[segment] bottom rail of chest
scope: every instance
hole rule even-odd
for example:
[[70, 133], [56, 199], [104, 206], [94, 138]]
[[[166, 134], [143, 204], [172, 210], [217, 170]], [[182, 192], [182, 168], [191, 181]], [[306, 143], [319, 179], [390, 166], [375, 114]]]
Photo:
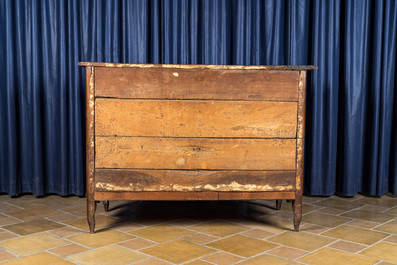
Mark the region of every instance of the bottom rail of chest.
[[87, 196], [87, 217], [90, 233], [94, 233], [95, 229], [95, 214], [97, 203], [103, 200], [106, 211], [109, 207], [109, 201], [115, 201], [119, 200], [128, 201], [212, 201], [243, 200], [276, 200], [276, 208], [280, 210], [282, 200], [288, 200], [292, 201], [292, 209], [294, 214], [294, 218], [293, 222], [295, 231], [299, 231], [299, 227], [302, 219], [302, 197], [301, 192], [293, 191], [258, 192], [218, 192], [216, 191], [198, 192], [135, 192], [95, 191]]

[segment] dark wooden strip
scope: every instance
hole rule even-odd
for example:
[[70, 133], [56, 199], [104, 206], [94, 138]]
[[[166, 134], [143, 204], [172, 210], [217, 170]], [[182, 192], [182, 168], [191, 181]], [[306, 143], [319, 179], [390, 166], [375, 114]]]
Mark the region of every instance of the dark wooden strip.
[[237, 70], [197, 69], [173, 68], [126, 68], [96, 67], [95, 96], [100, 97], [126, 98], [169, 99], [206, 99], [235, 100], [266, 100], [289, 101], [297, 101], [298, 80], [299, 72], [293, 71]]
[[94, 104], [94, 67], [87, 67], [86, 70], [86, 182], [87, 204], [87, 219], [89, 226], [90, 233], [94, 233], [95, 225], [95, 209], [94, 193], [95, 185], [94, 180], [95, 158], [95, 153], [94, 146], [95, 148], [94, 123], [94, 117], [95, 113]]
[[95, 174], [95, 187], [96, 191], [291, 191], [295, 190], [295, 171], [192, 171], [170, 170], [138, 170], [116, 169], [111, 170], [107, 169], [96, 169]]
[[214, 170], [295, 170], [296, 162], [296, 139], [225, 139], [203, 138], [162, 138], [140, 137], [96, 137], [96, 168], [149, 169], [205, 169]]
[[135, 64], [117, 63], [95, 62], [78, 62], [78, 66], [85, 66], [106, 67], [129, 68], [160, 68], [195, 69], [217, 69], [240, 70], [267, 70], [290, 71], [306, 71], [318, 69], [318, 67], [313, 65], [205, 65], [183, 64]]
[[294, 230], [299, 232], [299, 228], [302, 218], [302, 197], [303, 189], [302, 191], [303, 183], [303, 178], [304, 156], [304, 146], [305, 124], [306, 96], [306, 72], [301, 70], [299, 77], [299, 96], [297, 116], [298, 123], [297, 126], [297, 135], [296, 158], [296, 191], [295, 200], [293, 201], [294, 221]]
[[149, 136], [172, 137], [223, 137], [266, 138], [295, 138], [297, 125], [297, 102], [232, 101], [214, 101], [191, 100], [186, 101], [178, 100], [142, 100], [108, 99], [98, 98], [95, 104], [95, 117], [96, 121], [95, 130], [97, 136]]
[[95, 200], [99, 201], [108, 200], [136, 200], [153, 201], [157, 200], [170, 201], [197, 200], [207, 200], [205, 201], [213, 200], [265, 200], [288, 199], [295, 199], [295, 192], [95, 192]]

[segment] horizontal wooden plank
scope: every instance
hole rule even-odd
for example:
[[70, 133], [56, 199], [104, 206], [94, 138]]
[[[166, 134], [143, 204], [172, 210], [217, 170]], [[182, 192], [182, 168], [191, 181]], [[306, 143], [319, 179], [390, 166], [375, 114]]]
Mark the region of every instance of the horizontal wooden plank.
[[95, 97], [128, 98], [167, 99], [213, 99], [236, 100], [266, 100], [289, 101], [297, 101], [298, 97], [298, 82], [299, 72], [293, 71], [241, 70], [211, 69], [162, 68], [129, 68], [95, 67]]
[[288, 199], [295, 199], [295, 192], [94, 192], [94, 198], [96, 201], [111, 200], [132, 200], [153, 201], [157, 200], [170, 201], [199, 200], [209, 201], [210, 200], [265, 200]]
[[97, 99], [95, 105], [95, 131], [97, 136], [149, 136], [172, 137], [216, 137], [291, 138], [296, 137], [297, 119], [297, 102], [232, 101], [172, 100], [137, 100], [115, 99]]
[[95, 174], [95, 187], [96, 191], [291, 191], [295, 190], [295, 171], [198, 171], [166, 170], [137, 170], [115, 169], [96, 169]]
[[292, 139], [228, 139], [206, 138], [162, 138], [140, 137], [96, 137], [96, 158], [95, 162], [96, 168], [124, 168], [147, 169], [198, 169], [221, 170], [295, 170], [296, 145], [296, 141]]
[[308, 71], [318, 69], [318, 67], [313, 65], [220, 65], [186, 64], [136, 64], [118, 63], [96, 62], [78, 62], [78, 65], [81, 66], [107, 67], [128, 68], [162, 68], [185, 69], [218, 69], [241, 70], [269, 70], [292, 71]]

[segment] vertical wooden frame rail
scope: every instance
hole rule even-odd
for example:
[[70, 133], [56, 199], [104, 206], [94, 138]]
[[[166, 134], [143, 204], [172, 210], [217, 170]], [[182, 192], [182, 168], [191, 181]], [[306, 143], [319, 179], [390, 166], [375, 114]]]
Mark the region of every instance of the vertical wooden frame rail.
[[302, 216], [302, 190], [304, 147], [306, 72], [318, 68], [314, 66], [239, 66], [120, 64], [83, 62], [78, 64], [86, 67], [86, 137], [87, 218], [90, 232], [94, 234], [96, 201], [116, 200], [277, 200], [277, 208], [281, 208], [281, 200], [291, 200], [294, 214], [294, 230], [298, 232]]
[[299, 226], [301, 222], [302, 218], [302, 206], [303, 180], [304, 158], [304, 146], [305, 124], [306, 95], [306, 71], [300, 71], [299, 78], [298, 99], [297, 122], [297, 129], [296, 168], [296, 193], [295, 198], [293, 201], [292, 206], [294, 213], [294, 230], [299, 232]]
[[94, 75], [95, 71], [93, 66], [87, 66], [86, 69], [86, 185], [87, 207], [87, 220], [89, 225], [90, 233], [94, 233], [95, 225], [95, 217], [96, 203], [94, 199], [94, 195], [95, 163], [95, 128], [94, 124], [95, 116], [95, 106]]

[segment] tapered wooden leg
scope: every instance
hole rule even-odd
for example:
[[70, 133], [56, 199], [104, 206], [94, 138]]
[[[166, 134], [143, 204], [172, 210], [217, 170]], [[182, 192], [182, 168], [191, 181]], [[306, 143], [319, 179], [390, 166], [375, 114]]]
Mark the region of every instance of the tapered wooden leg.
[[87, 219], [89, 227], [90, 233], [93, 234], [95, 230], [95, 218], [96, 202], [92, 199], [88, 198], [91, 196], [88, 196], [87, 201]]
[[276, 209], [279, 210], [281, 209], [282, 205], [282, 200], [276, 200]]
[[298, 198], [298, 196], [296, 199], [292, 201], [292, 207], [294, 214], [294, 220], [293, 218], [294, 226], [294, 231], [297, 232], [299, 231], [299, 227], [302, 219], [302, 197]]
[[109, 201], [103, 201], [103, 204], [105, 212], [109, 212]]

